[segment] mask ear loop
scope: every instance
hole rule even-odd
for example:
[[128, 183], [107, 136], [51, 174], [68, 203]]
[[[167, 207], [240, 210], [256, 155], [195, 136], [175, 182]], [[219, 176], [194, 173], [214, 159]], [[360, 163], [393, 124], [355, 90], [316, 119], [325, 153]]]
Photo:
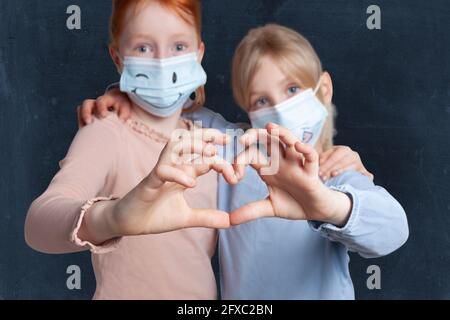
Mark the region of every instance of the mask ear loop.
[[315, 89], [314, 90], [314, 91], [315, 96], [321, 87], [322, 82], [323, 78], [323, 75], [321, 75]]
[[113, 83], [107, 86], [106, 91], [105, 89], [105, 94], [107, 94], [110, 90], [118, 88], [120, 91], [120, 82], [116, 82], [114, 83]]

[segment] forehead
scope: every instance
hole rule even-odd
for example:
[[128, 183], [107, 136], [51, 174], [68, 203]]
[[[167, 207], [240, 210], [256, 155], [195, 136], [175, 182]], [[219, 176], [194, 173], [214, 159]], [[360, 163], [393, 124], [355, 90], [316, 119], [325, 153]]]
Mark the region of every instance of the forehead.
[[129, 35], [137, 32], [149, 34], [158, 34], [156, 35], [175, 33], [179, 34], [182, 33], [194, 36], [196, 35], [193, 18], [186, 16], [187, 20], [179, 15], [176, 11], [162, 5], [156, 1], [152, 1], [136, 7], [137, 12], [133, 9], [128, 10], [126, 18], [127, 23], [125, 24], [124, 35]]
[[251, 81], [250, 85], [252, 90], [257, 90], [261, 88], [265, 89], [268, 86], [273, 86], [281, 81], [289, 78], [289, 76], [283, 72], [283, 70], [279, 67], [279, 63], [273, 58], [269, 56], [265, 56], [260, 59], [258, 64], [257, 69]]

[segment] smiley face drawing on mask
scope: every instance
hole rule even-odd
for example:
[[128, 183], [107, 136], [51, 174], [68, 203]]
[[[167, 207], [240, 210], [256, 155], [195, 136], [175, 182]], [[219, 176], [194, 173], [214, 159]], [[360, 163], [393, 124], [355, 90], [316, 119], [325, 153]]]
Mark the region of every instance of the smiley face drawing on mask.
[[187, 102], [190, 96], [200, 87], [206, 84], [207, 76], [202, 66], [198, 61], [198, 54], [195, 52], [189, 54], [163, 59], [158, 59], [135, 57], [125, 57], [124, 62], [124, 68], [121, 76], [120, 85], [120, 90], [128, 94], [131, 100], [146, 111], [158, 117], [167, 117], [172, 115], [181, 108], [188, 107]]

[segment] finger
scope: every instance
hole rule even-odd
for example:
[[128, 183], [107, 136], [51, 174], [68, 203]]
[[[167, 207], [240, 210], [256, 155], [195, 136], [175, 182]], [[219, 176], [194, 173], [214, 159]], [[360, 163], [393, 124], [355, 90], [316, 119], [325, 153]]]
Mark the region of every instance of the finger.
[[[297, 152], [296, 153], [295, 146], [296, 143], [301, 143], [300, 139], [299, 139], [288, 129], [284, 127], [277, 125], [273, 123], [268, 123], [267, 128], [268, 132], [272, 139], [278, 139], [284, 146], [279, 148], [282, 156], [290, 161], [297, 162], [297, 163], [303, 160], [303, 156]], [[269, 144], [272, 145], [273, 143]]]
[[232, 160], [232, 166], [234, 170], [236, 177], [240, 180], [245, 176], [245, 172], [247, 165], [246, 163], [239, 163], [238, 160], [238, 156], [246, 151], [247, 150], [242, 150], [244, 151], [239, 152], [237, 156]]
[[96, 104], [96, 110], [98, 115], [102, 118], [104, 118], [108, 116], [109, 109], [113, 107], [113, 110], [117, 111], [115, 105], [115, 100], [107, 95], [105, 95], [98, 98], [97, 97]]
[[204, 156], [209, 157], [215, 156], [217, 153], [217, 148], [213, 144], [205, 142], [206, 141], [191, 139], [193, 140], [182, 140], [176, 143], [172, 149], [172, 151], [175, 155], [179, 156], [191, 154], [195, 154]]
[[79, 129], [80, 129], [86, 125], [83, 120], [81, 116], [81, 106], [77, 106], [77, 111], [76, 109], [77, 114], [77, 118], [78, 124]]
[[243, 179], [245, 175], [245, 171], [247, 166], [243, 164], [233, 163], [232, 165], [235, 172], [235, 174], [238, 180], [242, 180]]
[[246, 167], [247, 165], [251, 165], [254, 169], [259, 170], [264, 167], [270, 164], [268, 159], [261, 152], [255, 144], [242, 152], [235, 158], [234, 162], [239, 169], [239, 175], [243, 174], [242, 167]]
[[320, 157], [319, 162], [319, 163], [321, 167], [334, 152], [336, 148], [333, 148], [321, 153], [319, 157]]
[[[280, 142], [279, 144], [280, 146], [279, 151], [280, 153], [283, 157], [284, 158], [290, 162], [295, 162], [293, 163], [299, 164], [299, 163], [303, 164], [304, 158], [303, 154], [298, 152], [295, 147], [295, 143], [293, 146], [289, 147]], [[298, 143], [302, 143], [299, 140]]]
[[200, 139], [206, 142], [207, 142], [219, 145], [224, 145], [228, 144], [231, 140], [229, 136], [216, 129], [194, 129], [192, 132], [188, 131], [191, 136], [192, 137], [196, 139]]
[[304, 162], [303, 167], [306, 172], [310, 175], [314, 175], [317, 176], [319, 172], [319, 157], [317, 151], [312, 146], [298, 142], [295, 145], [295, 147], [296, 151], [302, 154], [304, 158]]
[[239, 139], [240, 143], [247, 147], [251, 146], [253, 144], [259, 143], [263, 144], [267, 144], [268, 133], [266, 129], [259, 129], [253, 128], [248, 130], [247, 130], [244, 135], [242, 135]]
[[285, 155], [286, 160], [299, 164], [299, 163], [302, 164], [304, 163], [304, 156], [295, 149], [295, 145], [294, 147], [286, 148], [283, 151]]
[[346, 171], [350, 171], [354, 170], [354, 166], [350, 166], [345, 168], [340, 168], [338, 167], [334, 168], [329, 172], [323, 174], [323, 180], [325, 181], [331, 178], [333, 178], [338, 176], [342, 174], [342, 173]]
[[274, 217], [275, 213], [274, 209], [270, 200], [266, 199], [267, 200], [262, 200], [245, 205], [234, 211], [230, 215], [230, 221], [231, 225], [238, 225], [252, 221], [260, 218], [267, 217]]
[[153, 188], [157, 188], [161, 187], [164, 183], [168, 182], [172, 182], [177, 183], [187, 188], [193, 188], [196, 184], [196, 180], [183, 171], [183, 170], [166, 165], [160, 165], [152, 171], [147, 182], [148, 185]]
[[337, 167], [332, 169], [325, 178], [324, 180], [328, 180], [328, 177], [336, 177], [347, 171], [355, 171], [367, 177], [372, 180], [374, 180], [374, 175], [368, 171], [363, 167], [357, 169], [354, 164], [349, 164], [351, 165], [346, 166], [343, 168], [339, 168]]
[[359, 169], [353, 160], [353, 158], [349, 156], [346, 156], [340, 160], [332, 167], [327, 171], [322, 173], [324, 176], [329, 177], [335, 177], [341, 174], [346, 171], [353, 171], [362, 172], [364, 168], [361, 165]]
[[258, 156], [263, 156], [261, 155], [257, 155], [257, 149], [254, 145], [238, 154], [233, 160], [233, 161], [232, 165], [235, 172], [237, 178], [240, 180], [245, 176], [246, 167], [252, 163], [257, 161], [252, 161], [252, 157], [253, 158], [257, 159]]
[[325, 180], [328, 180], [329, 178], [333, 178], [338, 176], [344, 172], [344, 171], [348, 171], [345, 169], [335, 168], [337, 169], [334, 169], [328, 173], [326, 173], [324, 174]]
[[335, 177], [347, 171], [355, 171], [367, 177], [372, 180], [374, 179], [374, 175], [367, 170], [364, 166], [357, 166], [352, 162], [349, 163], [351, 164], [346, 165], [342, 168], [337, 167], [332, 169], [330, 173], [330, 177]]
[[210, 166], [210, 168], [219, 173], [222, 174], [225, 179], [228, 183], [233, 185], [238, 183], [238, 179], [235, 173], [233, 166], [228, 162], [224, 159], [217, 155], [213, 157], [203, 157], [202, 161]]
[[[272, 144], [277, 145], [277, 149], [278, 147], [279, 141], [274, 139], [270, 137], [266, 129], [259, 129], [253, 128], [246, 131], [246, 133], [239, 138], [239, 141], [243, 146], [248, 148], [257, 146], [261, 155], [267, 154], [268, 158], [271, 156], [272, 148]], [[260, 156], [259, 153], [257, 157], [249, 157], [254, 160], [253, 163], [257, 165], [260, 161], [255, 159]], [[250, 164], [250, 162], [245, 162], [244, 160], [243, 164]], [[247, 156], [250, 154], [248, 153], [241, 156]], [[250, 149], [252, 153], [256, 149]], [[264, 159], [260, 159], [261, 161]]]
[[325, 172], [329, 172], [331, 168], [335, 166], [340, 163], [341, 160], [346, 157], [349, 156], [349, 151], [344, 148], [341, 147], [333, 149], [333, 151], [324, 162], [320, 166], [320, 171], [321, 175], [325, 175]]
[[123, 121], [125, 122], [126, 121], [131, 117], [131, 104], [128, 99], [124, 99], [124, 101], [120, 103], [119, 108], [119, 118]]
[[230, 227], [230, 222], [228, 213], [222, 211], [211, 209], [193, 209], [191, 214], [188, 220], [188, 227], [200, 227], [216, 229], [225, 229]]
[[288, 147], [294, 147], [294, 146], [297, 142], [301, 142], [290, 130], [284, 127], [271, 123], [266, 126], [267, 130], [270, 135], [276, 137]]
[[95, 107], [95, 100], [90, 99], [86, 99], [88, 100], [83, 101], [81, 108], [81, 117], [85, 124], [90, 124], [92, 123], [92, 118], [93, 110]]

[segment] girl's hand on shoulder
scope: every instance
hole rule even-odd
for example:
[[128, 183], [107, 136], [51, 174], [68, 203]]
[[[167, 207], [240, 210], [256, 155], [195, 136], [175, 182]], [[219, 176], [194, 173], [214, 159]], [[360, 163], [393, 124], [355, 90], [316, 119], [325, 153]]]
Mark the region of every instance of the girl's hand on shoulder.
[[109, 91], [104, 95], [96, 99], [86, 99], [77, 109], [78, 124], [80, 129], [85, 126], [91, 124], [94, 118], [102, 119], [108, 116], [109, 112], [116, 112], [121, 120], [124, 121], [128, 120], [131, 114], [131, 102], [126, 94], [122, 93], [118, 88]]
[[336, 146], [320, 154], [320, 170], [319, 174], [322, 180], [325, 181], [329, 179], [337, 176], [341, 174], [346, 171], [354, 170], [368, 177], [373, 180], [374, 176], [367, 170], [363, 164], [361, 159], [358, 153], [354, 151], [349, 147], [345, 146]]

